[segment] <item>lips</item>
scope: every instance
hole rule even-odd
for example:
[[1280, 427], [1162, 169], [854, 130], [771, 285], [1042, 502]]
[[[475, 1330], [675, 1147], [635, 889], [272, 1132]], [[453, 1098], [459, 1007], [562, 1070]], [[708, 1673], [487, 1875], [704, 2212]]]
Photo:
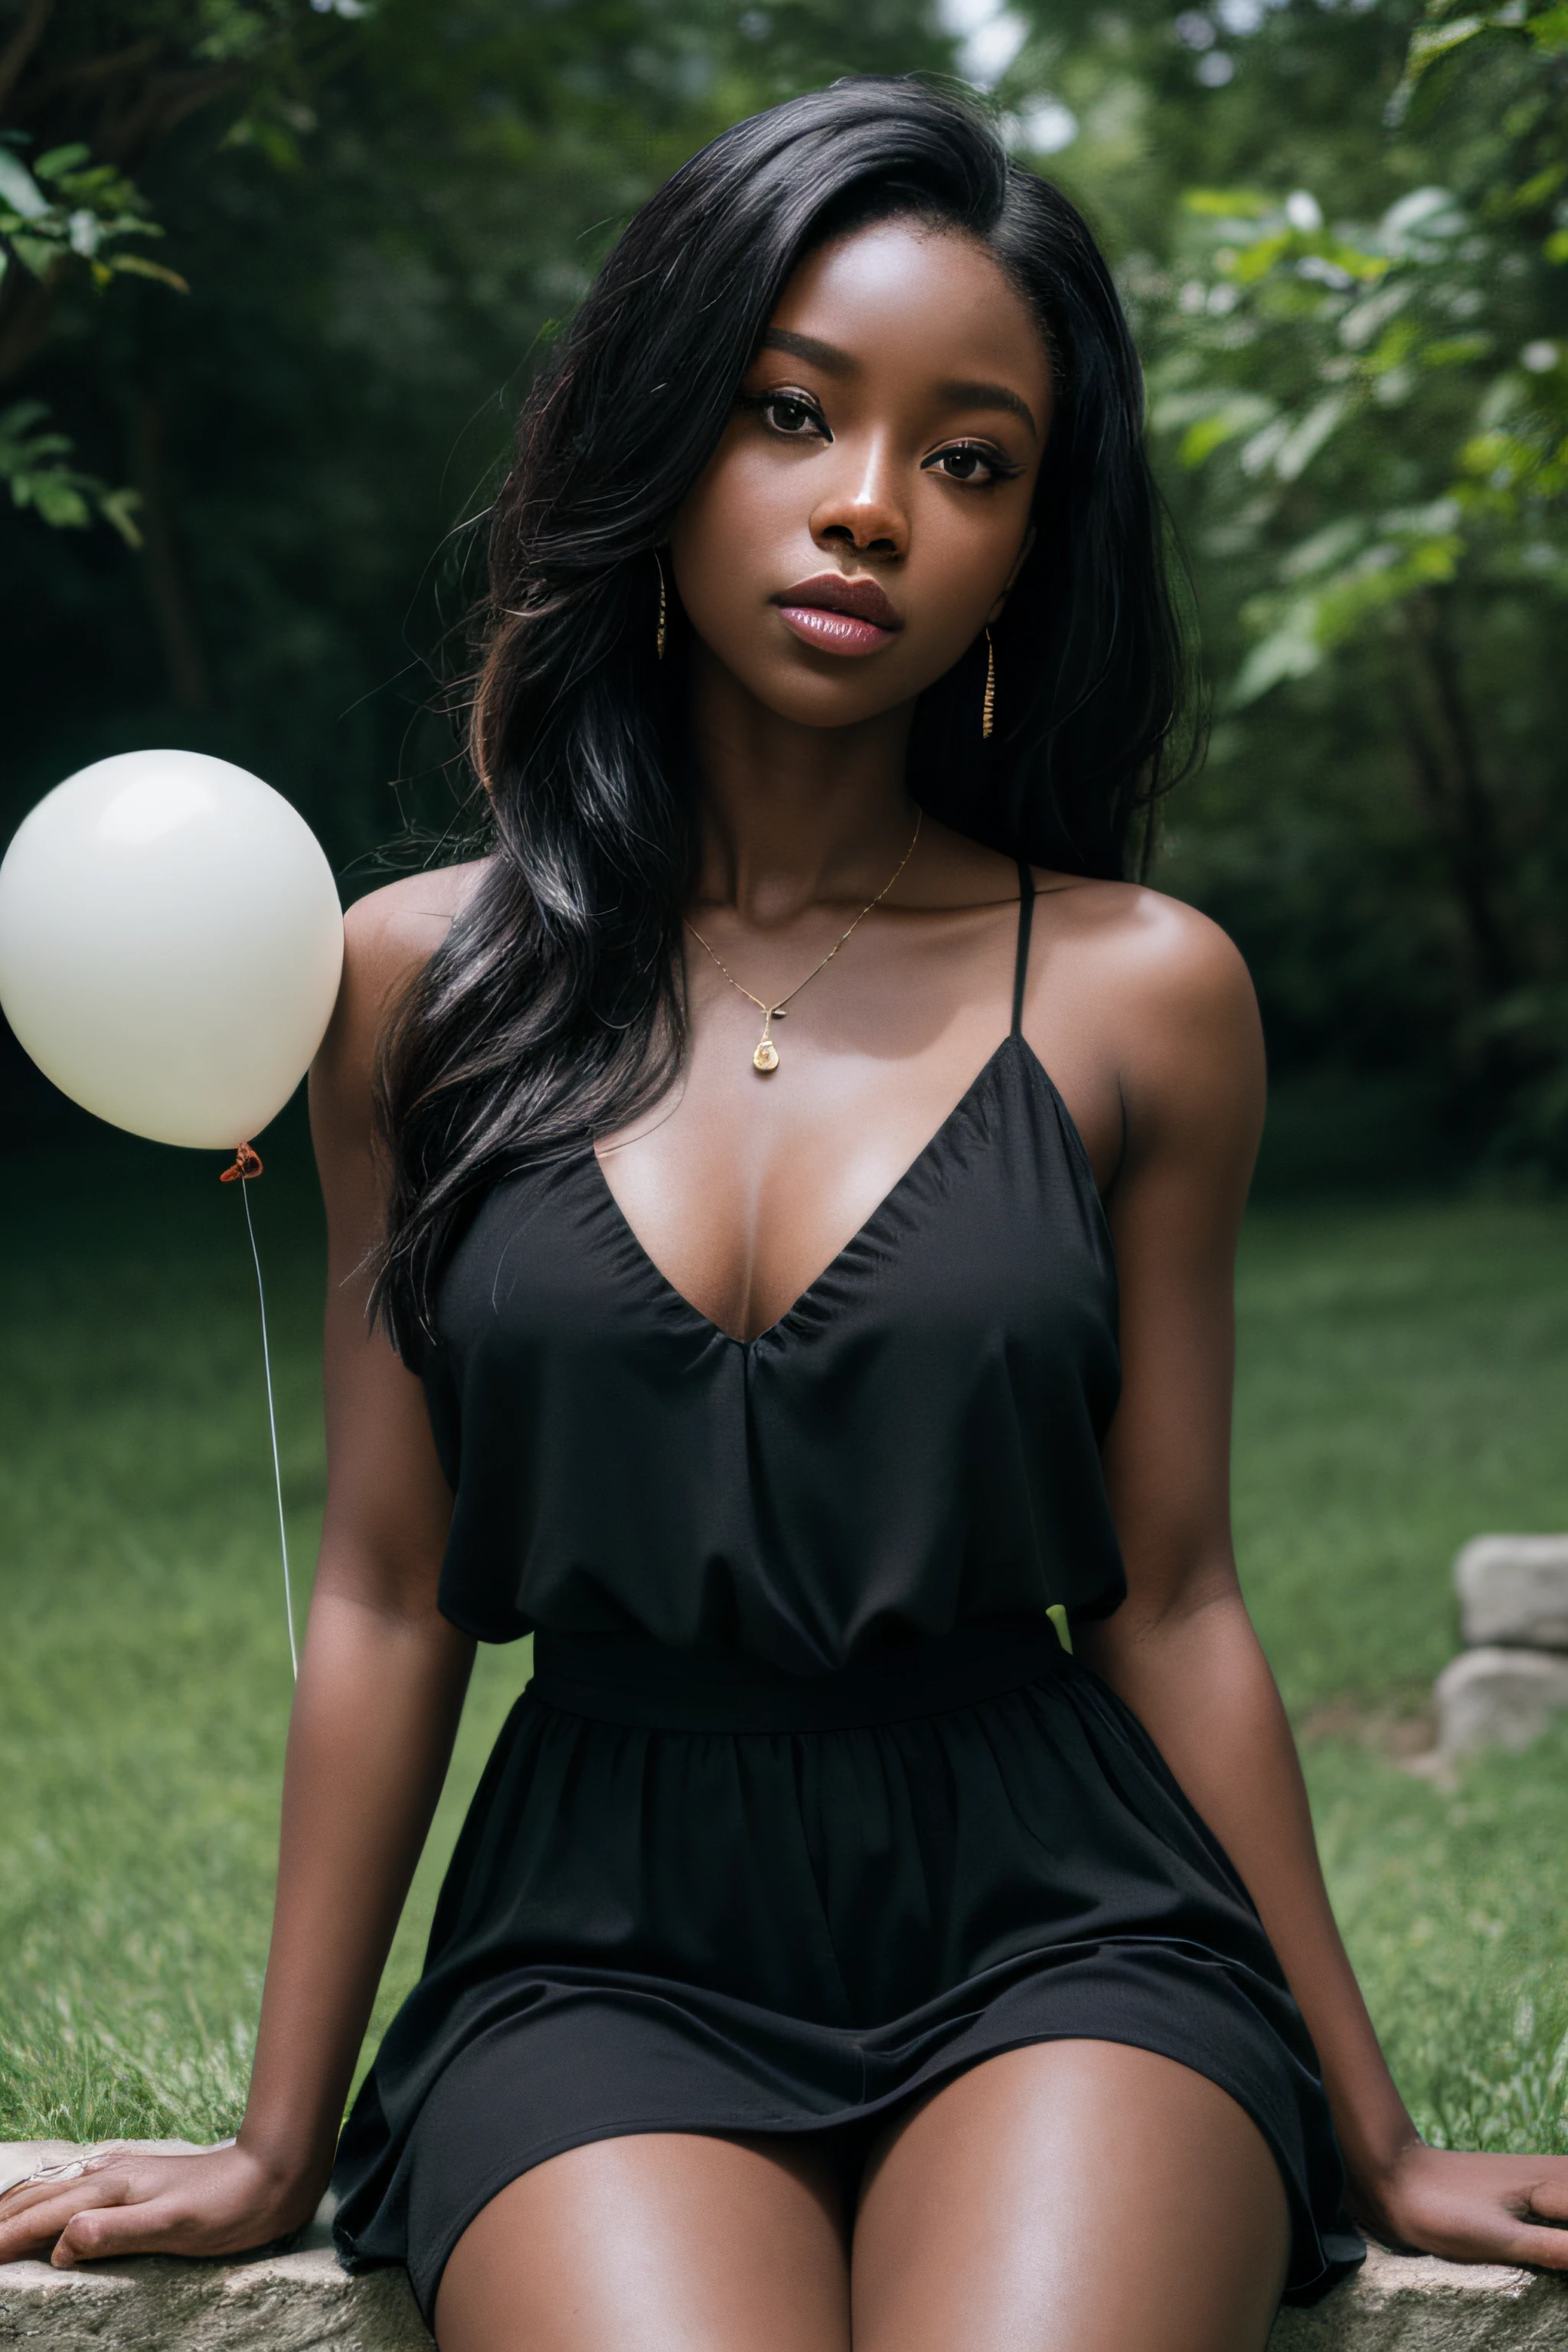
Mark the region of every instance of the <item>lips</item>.
[[904, 625], [901, 617], [880, 586], [872, 579], [826, 574], [786, 590], [774, 599], [784, 619], [796, 635], [819, 650], [844, 655], [863, 655], [874, 652], [889, 643]]

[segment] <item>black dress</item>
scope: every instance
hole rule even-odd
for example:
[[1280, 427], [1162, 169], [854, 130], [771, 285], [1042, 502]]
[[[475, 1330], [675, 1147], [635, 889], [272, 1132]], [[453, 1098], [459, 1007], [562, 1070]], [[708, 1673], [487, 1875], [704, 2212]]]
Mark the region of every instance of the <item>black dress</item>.
[[1241, 1882], [1128, 1708], [1061, 1646], [1049, 1610], [1076, 1622], [1113, 1611], [1126, 1590], [1099, 1454], [1119, 1393], [1114, 1256], [1082, 1141], [1019, 1025], [1034, 891], [1024, 869], [1012, 1028], [928, 1146], [825, 1272], [771, 1328], [743, 1344], [714, 1327], [660, 1276], [619, 1212], [591, 1148], [497, 1185], [450, 1261], [425, 1378], [437, 1442], [457, 1499], [439, 1602], [452, 1622], [489, 1642], [535, 1633], [535, 1673], [498, 1739], [443, 1886], [423, 1976], [389, 2030], [343, 2133], [335, 2174], [338, 2245], [352, 2263], [404, 2263], [428, 2317], [448, 2253], [483, 2205], [529, 2167], [584, 2141], [657, 2130], [809, 2135], [850, 2167], [900, 2105], [999, 2051], [1052, 2038], [1100, 2038], [1160, 2052], [1215, 2081], [1254, 2118], [1278, 2159], [1293, 2215], [1289, 2294], [1316, 2295], [1363, 2252], [1340, 2211], [1342, 2173], [1312, 2046]]

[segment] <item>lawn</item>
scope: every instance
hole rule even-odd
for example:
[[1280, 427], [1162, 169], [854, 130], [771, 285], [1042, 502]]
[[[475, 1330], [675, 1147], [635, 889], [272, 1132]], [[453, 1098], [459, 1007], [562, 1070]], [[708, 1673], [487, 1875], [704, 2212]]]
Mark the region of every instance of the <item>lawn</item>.
[[[241, 2101], [265, 1946], [289, 1679], [253, 1291], [240, 1203], [211, 1160], [110, 1142], [102, 1154], [0, 1162], [0, 2135], [218, 2134], [233, 2126]], [[1568, 1728], [1522, 1757], [1476, 1761], [1447, 1790], [1408, 1773], [1397, 1751], [1457, 1634], [1447, 1572], [1454, 1549], [1480, 1529], [1568, 1528], [1568, 1202], [1478, 1201], [1260, 1209], [1250, 1221], [1242, 1265], [1237, 1534], [1251, 1604], [1300, 1728], [1335, 1898], [1405, 2092], [1428, 2132], [1479, 2145], [1568, 2147]], [[307, 1580], [323, 1483], [315, 1359], [321, 1247], [303, 1132], [291, 1118], [278, 1131], [253, 1201], [268, 1275], [296, 1598]], [[413, 1978], [444, 1858], [494, 1730], [528, 1669], [523, 1650], [482, 1654], [449, 1787], [382, 1990], [380, 2022]]]

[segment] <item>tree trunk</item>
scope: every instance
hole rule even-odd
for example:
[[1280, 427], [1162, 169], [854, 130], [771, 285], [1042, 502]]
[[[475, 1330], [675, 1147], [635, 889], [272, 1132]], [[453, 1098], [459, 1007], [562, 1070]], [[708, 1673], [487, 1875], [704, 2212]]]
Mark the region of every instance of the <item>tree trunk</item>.
[[132, 419], [132, 446], [134, 481], [142, 501], [139, 520], [144, 541], [143, 562], [148, 592], [153, 609], [174, 698], [184, 708], [199, 711], [209, 704], [207, 677], [172, 514], [165, 457], [166, 412], [162, 394], [144, 390], [135, 395]]
[[1500, 997], [1517, 983], [1518, 970], [1498, 905], [1498, 858], [1493, 808], [1480, 762], [1478, 731], [1464, 682], [1460, 653], [1443, 604], [1434, 593], [1406, 609], [1406, 638], [1415, 656], [1420, 691], [1396, 679], [1395, 698], [1418, 783], [1441, 840], [1454, 893], [1464, 917], [1478, 988], [1486, 998]]

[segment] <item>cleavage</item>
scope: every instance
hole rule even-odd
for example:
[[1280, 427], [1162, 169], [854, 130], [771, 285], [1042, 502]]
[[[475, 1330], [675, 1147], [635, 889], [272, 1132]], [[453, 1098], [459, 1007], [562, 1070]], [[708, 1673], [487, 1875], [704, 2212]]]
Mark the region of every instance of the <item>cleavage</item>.
[[787, 1022], [778, 1024], [779, 1068], [765, 1077], [750, 1066], [758, 1024], [720, 1004], [703, 1025], [679, 1090], [630, 1128], [595, 1148], [604, 1180], [632, 1235], [665, 1283], [701, 1316], [737, 1342], [747, 1343], [777, 1323], [842, 1254], [945, 1127], [999, 1045], [994, 1008], [984, 1008], [914, 1055], [881, 1057]]

